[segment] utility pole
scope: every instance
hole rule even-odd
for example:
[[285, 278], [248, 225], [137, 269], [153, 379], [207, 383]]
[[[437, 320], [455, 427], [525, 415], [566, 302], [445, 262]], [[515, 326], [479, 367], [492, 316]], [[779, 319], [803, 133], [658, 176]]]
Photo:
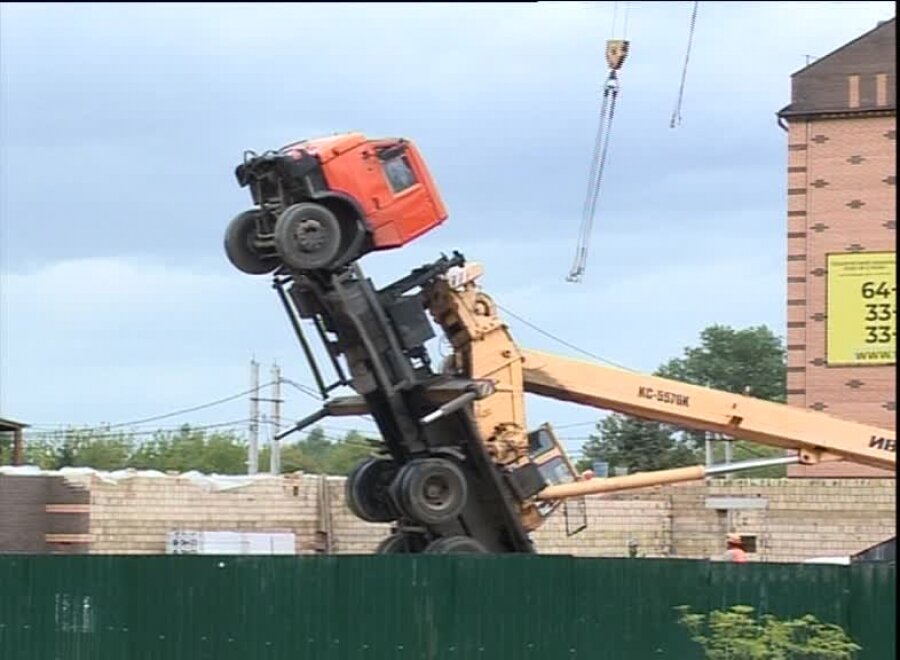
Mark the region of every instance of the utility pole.
[[281, 405], [283, 402], [281, 395], [281, 370], [277, 363], [273, 363], [271, 370], [271, 378], [273, 385], [273, 396], [271, 400], [272, 408], [272, 420], [273, 430], [270, 451], [270, 474], [277, 475], [281, 473], [281, 465], [280, 442], [277, 438], [281, 425]]
[[249, 434], [248, 461], [248, 474], [253, 475], [257, 474], [258, 468], [259, 446], [258, 447], [259, 429], [259, 364], [253, 359], [251, 359], [251, 384]]
[[[725, 461], [728, 465], [733, 462], [733, 440], [729, 439], [725, 439], [724, 442], [725, 457]], [[731, 479], [735, 475], [732, 473], [726, 473], [725, 476], [726, 479]]]

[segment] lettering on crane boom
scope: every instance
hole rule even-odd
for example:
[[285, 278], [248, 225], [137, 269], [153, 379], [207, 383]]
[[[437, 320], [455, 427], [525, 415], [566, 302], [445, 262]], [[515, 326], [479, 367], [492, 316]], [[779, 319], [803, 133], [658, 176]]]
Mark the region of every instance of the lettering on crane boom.
[[870, 439], [869, 446], [871, 448], [876, 448], [884, 451], [896, 453], [896, 440], [892, 438], [887, 438], [873, 435]]
[[662, 390], [657, 390], [651, 387], [646, 387], [640, 386], [638, 394], [639, 397], [684, 407], [689, 407], [689, 396], [682, 395]]

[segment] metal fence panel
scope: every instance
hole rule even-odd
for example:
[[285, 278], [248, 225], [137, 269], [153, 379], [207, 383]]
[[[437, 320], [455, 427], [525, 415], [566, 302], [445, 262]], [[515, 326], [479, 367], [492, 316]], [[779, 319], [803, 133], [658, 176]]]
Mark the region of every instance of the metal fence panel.
[[856, 640], [864, 647], [860, 657], [875, 659], [892, 659], [897, 657], [896, 646], [896, 562], [864, 562], [849, 566], [848, 626]]
[[688, 605], [699, 613], [740, 603], [781, 616], [813, 615], [842, 626], [863, 646], [862, 659], [894, 658], [895, 563], [844, 566], [783, 564], [726, 564], [689, 560], [597, 559], [558, 556], [317, 556], [24, 556], [0, 555], [0, 658], [20, 660], [207, 660], [305, 658], [327, 660], [455, 660], [700, 659], [703, 653], [679, 624], [675, 606]]

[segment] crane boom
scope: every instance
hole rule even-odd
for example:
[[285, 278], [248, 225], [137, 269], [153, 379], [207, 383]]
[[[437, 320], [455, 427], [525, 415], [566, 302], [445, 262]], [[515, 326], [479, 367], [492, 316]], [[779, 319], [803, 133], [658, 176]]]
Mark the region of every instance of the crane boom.
[[698, 430], [708, 431], [772, 446], [798, 450], [803, 463], [842, 459], [880, 468], [895, 469], [896, 442], [894, 433], [884, 429], [842, 419], [823, 413], [717, 390], [536, 351], [522, 350], [523, 360], [524, 391], [544, 396]]

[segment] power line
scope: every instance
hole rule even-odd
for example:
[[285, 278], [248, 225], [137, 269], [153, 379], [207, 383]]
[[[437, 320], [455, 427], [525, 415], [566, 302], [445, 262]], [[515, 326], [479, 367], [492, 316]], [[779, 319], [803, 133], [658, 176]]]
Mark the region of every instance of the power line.
[[[280, 381], [294, 387], [304, 394], [319, 401], [321, 401], [319, 394], [309, 387], [286, 378], [282, 377]], [[351, 417], [362, 419], [368, 423], [372, 423], [372, 421], [368, 419], [366, 415], [360, 415], [354, 415]], [[337, 429], [349, 432], [355, 429]], [[337, 428], [336, 426], [331, 428]]]
[[512, 317], [541, 334], [559, 343], [596, 360], [633, 373], [636, 371], [623, 366], [577, 346], [555, 335], [544, 330], [499, 304], [496, 306]]
[[[84, 428], [102, 429], [106, 430], [128, 426], [134, 426], [145, 423], [173, 417], [209, 408], [238, 399], [273, 384], [269, 382], [234, 395], [196, 406], [128, 422], [123, 422], [112, 424], [102, 424]], [[43, 426], [58, 426], [63, 427], [67, 424], [58, 424], [44, 423]]]
[[321, 396], [311, 387], [284, 377], [282, 376], [280, 380], [283, 383], [290, 385], [304, 394], [321, 402]]
[[90, 433], [96, 438], [153, 436], [157, 434], [176, 433], [186, 428], [190, 431], [196, 431], [233, 426], [246, 423], [247, 418], [232, 421], [196, 426], [186, 424], [176, 427], [164, 427], [153, 430], [105, 432], [103, 427], [83, 427], [71, 426], [67, 428], [60, 428], [37, 431], [25, 431], [29, 437], [57, 437], [72, 433]]
[[[75, 427], [34, 432], [27, 432], [29, 437], [36, 438], [63, 439], [67, 434], [82, 432], [92, 433], [92, 439], [131, 438], [160, 434], [177, 433], [186, 427], [191, 432], [246, 424], [250, 418], [246, 418], [231, 421], [197, 426], [183, 425], [179, 427], [172, 427], [141, 431], [119, 431], [107, 433], [97, 433], [95, 428], [79, 428]], [[323, 433], [322, 437], [332, 442], [363, 446], [369, 446], [367, 442], [348, 440], [346, 436], [351, 432], [355, 431], [365, 438], [377, 441], [380, 439], [371, 437], [374, 433], [370, 430], [347, 429], [336, 427], [324, 427], [317, 425], [313, 428], [345, 433], [343, 436]], [[264, 425], [274, 425], [274, 420], [264, 418], [259, 421]], [[270, 431], [266, 431], [270, 436]]]
[[[159, 432], [175, 432], [187, 427], [191, 430], [196, 430], [233, 425], [247, 422], [247, 418], [228, 422], [212, 423], [199, 426], [186, 423], [175, 426], [165, 426], [142, 430], [116, 431], [115, 435], [147, 435]], [[81, 426], [73, 424], [53, 426], [52, 425], [30, 425], [26, 431], [34, 435], [45, 435], [72, 432], [97, 432], [104, 433], [108, 427], [102, 426]]]
[[597, 420], [590, 421], [576, 423], [568, 424], [558, 426], [554, 425], [554, 430], [558, 430], [583, 426], [594, 425], [597, 423]]

